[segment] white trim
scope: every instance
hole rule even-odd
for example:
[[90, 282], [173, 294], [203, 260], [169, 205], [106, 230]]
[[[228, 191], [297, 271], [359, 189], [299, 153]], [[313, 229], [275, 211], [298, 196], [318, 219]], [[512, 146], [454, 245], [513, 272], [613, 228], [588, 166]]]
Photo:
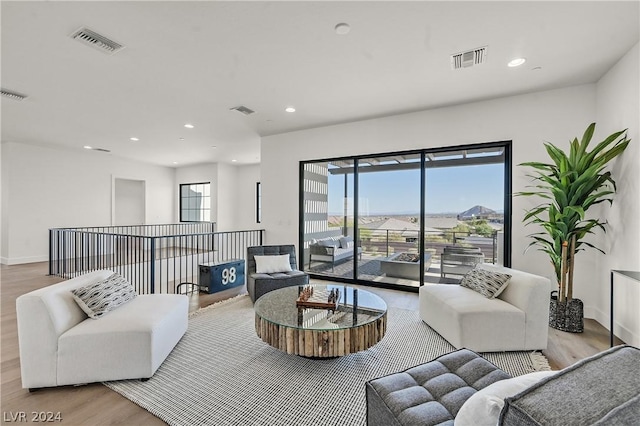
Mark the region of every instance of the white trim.
[[48, 255], [43, 255], [39, 256], [33, 256], [14, 258], [0, 257], [0, 263], [6, 265], [11, 265], [24, 264], [29, 263], [44, 262], [48, 261]]

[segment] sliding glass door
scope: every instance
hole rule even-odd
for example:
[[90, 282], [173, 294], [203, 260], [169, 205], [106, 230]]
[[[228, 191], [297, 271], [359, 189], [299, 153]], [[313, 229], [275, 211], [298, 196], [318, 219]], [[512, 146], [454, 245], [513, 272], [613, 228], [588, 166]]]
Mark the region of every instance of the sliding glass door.
[[505, 179], [506, 167], [505, 146], [486, 146], [459, 150], [450, 150], [428, 153], [425, 158], [425, 175], [424, 244], [430, 266], [425, 277], [425, 282], [438, 283], [456, 283], [467, 272], [479, 262], [494, 263], [502, 263], [503, 259], [498, 259], [498, 243], [503, 237], [505, 218]]
[[417, 153], [391, 156], [375, 156], [358, 159], [358, 222], [359, 240], [363, 252], [359, 259], [357, 279], [398, 285], [417, 286], [420, 281], [420, 260], [418, 251], [420, 230], [420, 165], [421, 155]]
[[[509, 264], [510, 186], [510, 142], [495, 143], [443, 149], [434, 149], [303, 162], [300, 166], [301, 184], [300, 245], [303, 269], [319, 278], [396, 288], [413, 289], [426, 282], [439, 283], [458, 282], [467, 268], [480, 261]], [[463, 265], [456, 268], [456, 260]]]

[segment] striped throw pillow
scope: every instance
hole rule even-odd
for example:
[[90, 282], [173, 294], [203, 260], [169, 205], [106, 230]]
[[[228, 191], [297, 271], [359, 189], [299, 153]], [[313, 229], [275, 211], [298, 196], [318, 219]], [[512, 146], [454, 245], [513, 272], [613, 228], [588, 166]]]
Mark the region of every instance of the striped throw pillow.
[[507, 274], [490, 271], [479, 268], [475, 268], [468, 272], [463, 278], [460, 284], [462, 286], [471, 289], [490, 299], [497, 297], [506, 287], [510, 281], [511, 275]]
[[118, 274], [114, 273], [106, 279], [89, 285], [72, 290], [72, 296], [81, 309], [92, 319], [98, 319], [107, 313], [114, 310], [137, 297], [135, 290], [131, 284], [124, 278]]

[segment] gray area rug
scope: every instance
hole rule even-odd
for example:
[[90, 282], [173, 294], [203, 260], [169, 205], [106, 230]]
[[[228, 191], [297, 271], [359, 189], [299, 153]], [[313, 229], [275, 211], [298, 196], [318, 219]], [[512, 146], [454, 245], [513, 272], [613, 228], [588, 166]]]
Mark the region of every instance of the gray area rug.
[[[309, 359], [283, 353], [261, 341], [255, 334], [253, 306], [248, 296], [240, 296], [197, 311], [190, 319], [188, 331], [153, 377], [147, 383], [136, 380], [103, 383], [171, 425], [270, 425], [366, 425], [365, 384], [367, 380], [400, 371], [454, 350], [451, 345], [421, 321], [417, 312], [396, 308], [389, 308], [387, 334], [378, 344], [365, 351], [343, 357], [323, 360]], [[482, 354], [489, 360], [514, 376], [549, 368], [546, 359], [540, 353], [511, 352]]]

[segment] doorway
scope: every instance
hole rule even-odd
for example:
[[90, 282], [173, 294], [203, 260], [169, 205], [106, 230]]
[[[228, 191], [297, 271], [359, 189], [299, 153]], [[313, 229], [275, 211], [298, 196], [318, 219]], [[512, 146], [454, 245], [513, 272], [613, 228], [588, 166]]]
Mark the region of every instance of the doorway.
[[141, 180], [124, 179], [120, 178], [114, 178], [114, 190], [113, 197], [114, 203], [112, 225], [117, 226], [122, 226], [143, 225], [145, 222], [145, 181]]

